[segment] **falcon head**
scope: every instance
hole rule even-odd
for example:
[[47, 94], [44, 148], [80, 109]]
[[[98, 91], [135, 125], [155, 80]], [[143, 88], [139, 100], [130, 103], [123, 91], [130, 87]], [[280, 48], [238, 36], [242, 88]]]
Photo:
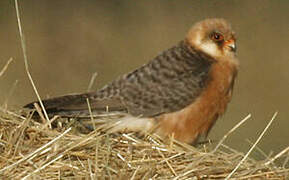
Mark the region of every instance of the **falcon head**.
[[186, 39], [190, 44], [193, 47], [213, 57], [217, 60], [221, 59], [231, 59], [235, 57], [236, 50], [236, 46], [235, 42], [236, 42], [235, 34], [231, 28], [230, 24], [226, 20], [217, 18], [207, 19], [197, 23], [191, 28], [187, 35]]

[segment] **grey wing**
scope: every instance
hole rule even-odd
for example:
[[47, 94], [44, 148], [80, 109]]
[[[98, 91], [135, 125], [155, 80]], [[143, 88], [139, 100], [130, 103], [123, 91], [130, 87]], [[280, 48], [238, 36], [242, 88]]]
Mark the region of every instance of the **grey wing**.
[[179, 110], [194, 102], [195, 100], [200, 94], [205, 87], [209, 79], [209, 70], [213, 61], [210, 57], [194, 49], [183, 41], [178, 45], [164, 52], [158, 56], [149, 63], [131, 73], [126, 75], [123, 79], [122, 85], [120, 89], [120, 97], [130, 113], [135, 116], [152, 117], [164, 113], [174, 112]]

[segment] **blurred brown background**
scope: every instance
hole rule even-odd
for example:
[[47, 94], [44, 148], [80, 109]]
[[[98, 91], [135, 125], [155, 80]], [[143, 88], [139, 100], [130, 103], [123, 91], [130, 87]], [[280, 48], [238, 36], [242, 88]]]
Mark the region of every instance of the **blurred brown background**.
[[[209, 137], [214, 140], [218, 140], [231, 128], [248, 114], [252, 112], [252, 118], [238, 129], [225, 142], [238, 150], [247, 151], [250, 145], [246, 140], [255, 141], [276, 110], [280, 113], [258, 146], [268, 154], [271, 150], [276, 153], [289, 145], [289, 73], [288, 69], [289, 65], [288, 51], [289, 45], [289, 0], [245, 0], [241, 1], [229, 0], [224, 1], [210, 0], [186, 1], [188, 0], [168, 1], [141, 0], [137, 1], [121, 0], [93, 1], [89, 0], [75, 1], [64, 0], [58, 1], [39, 1], [27, 0], [19, 2], [23, 27], [25, 35], [31, 74], [42, 97], [56, 96], [68, 93], [86, 91], [91, 77], [94, 72], [99, 73], [92, 89], [97, 89], [112, 79], [145, 63], [163, 50], [168, 48], [183, 39], [190, 26], [197, 21], [210, 17], [222, 17], [230, 21], [238, 36], [238, 55], [241, 65], [233, 99], [226, 114], [216, 124]], [[14, 1], [8, 0], [0, 0], [0, 70], [11, 56], [14, 60], [0, 80], [0, 104], [8, 103], [9, 109], [19, 109], [24, 103], [37, 99], [25, 72], [15, 14]], [[261, 154], [255, 151], [254, 156], [262, 158]]]

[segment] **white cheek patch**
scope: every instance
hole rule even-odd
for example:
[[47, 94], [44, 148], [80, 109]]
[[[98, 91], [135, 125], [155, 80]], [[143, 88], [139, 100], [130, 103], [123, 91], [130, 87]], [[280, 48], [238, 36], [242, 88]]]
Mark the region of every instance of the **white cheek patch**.
[[214, 57], [218, 57], [221, 56], [221, 52], [217, 45], [215, 43], [211, 42], [204, 42], [206, 43], [202, 43], [199, 45], [200, 49], [201, 50], [206, 53]]
[[201, 33], [198, 33], [194, 40], [193, 39], [193, 44], [199, 49], [208, 54], [211, 56], [215, 57], [219, 57], [221, 54], [221, 52], [217, 45], [214, 42], [210, 41], [205, 41], [205, 43], [202, 39], [202, 37]]

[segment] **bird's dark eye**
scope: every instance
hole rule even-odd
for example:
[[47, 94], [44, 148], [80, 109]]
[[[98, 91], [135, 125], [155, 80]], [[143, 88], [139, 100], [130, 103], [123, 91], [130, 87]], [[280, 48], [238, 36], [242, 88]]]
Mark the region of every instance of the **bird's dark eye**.
[[224, 38], [222, 34], [214, 32], [211, 37], [213, 39], [211, 40], [218, 41], [222, 41]]

